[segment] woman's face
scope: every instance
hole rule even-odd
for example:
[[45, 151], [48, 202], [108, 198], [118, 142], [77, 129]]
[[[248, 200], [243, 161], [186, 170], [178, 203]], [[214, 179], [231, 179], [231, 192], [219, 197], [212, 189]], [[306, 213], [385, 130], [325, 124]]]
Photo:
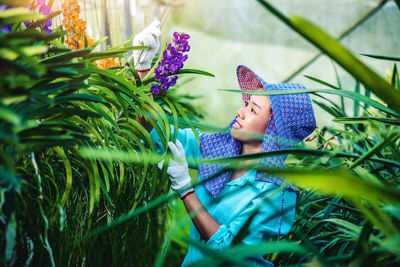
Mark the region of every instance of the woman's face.
[[236, 122], [232, 125], [231, 135], [236, 139], [243, 142], [262, 142], [271, 114], [272, 110], [270, 101], [268, 96], [262, 95], [251, 95], [250, 100], [243, 105], [237, 112], [237, 117]]

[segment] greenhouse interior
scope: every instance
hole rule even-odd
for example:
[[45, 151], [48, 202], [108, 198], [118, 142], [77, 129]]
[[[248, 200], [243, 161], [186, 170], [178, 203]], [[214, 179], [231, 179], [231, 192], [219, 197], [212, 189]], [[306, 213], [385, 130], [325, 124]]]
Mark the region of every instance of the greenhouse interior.
[[398, 65], [400, 58], [400, 0], [114, 0], [0, 0], [0, 62], [3, 73], [0, 78], [0, 261], [2, 266], [351, 266], [400, 266], [400, 79]]

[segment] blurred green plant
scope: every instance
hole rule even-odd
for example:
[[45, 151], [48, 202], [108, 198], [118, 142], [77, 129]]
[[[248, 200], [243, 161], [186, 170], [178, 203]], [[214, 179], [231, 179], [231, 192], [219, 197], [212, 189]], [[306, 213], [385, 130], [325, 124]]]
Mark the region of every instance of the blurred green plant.
[[[160, 196], [169, 188], [165, 171], [161, 171], [143, 156], [156, 151], [148, 132], [135, 119], [136, 112], [147, 119], [158, 132], [165, 131], [164, 148], [171, 137], [168, 116], [173, 118], [172, 123], [178, 125], [178, 116], [190, 122], [202, 116], [203, 110], [188, 103], [189, 96], [179, 94], [174, 89], [164, 97], [155, 97], [154, 101], [149, 98], [149, 90], [154, 77], [150, 74], [147, 81], [141, 82], [131, 64], [100, 70], [92, 61], [112, 57], [123, 57], [127, 51], [146, 47], [130, 47], [131, 40], [103, 51], [95, 51], [96, 46], [106, 39], [100, 40], [85, 48], [73, 51], [63, 45], [66, 32], [60, 26], [50, 34], [44, 34], [40, 28], [30, 27], [26, 28], [24, 22], [28, 20], [42, 21], [45, 17], [24, 7], [12, 8], [0, 12], [0, 25], [12, 25], [11, 32], [0, 33], [0, 65], [3, 72], [0, 79], [0, 263], [5, 266], [24, 265], [124, 265], [147, 266], [154, 260], [155, 251], [159, 251], [164, 237], [166, 208], [165, 204], [142, 213], [125, 224], [99, 235], [84, 239], [89, 232], [143, 206]], [[138, 160], [129, 162], [111, 158], [104, 161], [83, 158], [79, 150], [83, 148], [100, 148], [139, 155]], [[199, 73], [197, 70], [182, 70], [182, 73]], [[199, 72], [211, 76], [208, 72]]]

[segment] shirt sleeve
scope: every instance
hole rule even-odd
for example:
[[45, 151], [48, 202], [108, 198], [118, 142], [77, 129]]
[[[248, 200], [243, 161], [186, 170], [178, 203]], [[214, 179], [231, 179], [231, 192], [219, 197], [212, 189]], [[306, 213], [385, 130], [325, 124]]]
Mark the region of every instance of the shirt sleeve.
[[[177, 139], [182, 143], [185, 153], [185, 154], [189, 167], [197, 169], [198, 165], [197, 163], [200, 158], [200, 150], [197, 138], [196, 137], [191, 128], [179, 129], [178, 127]], [[161, 154], [165, 152], [161, 139], [154, 127], [150, 133], [150, 137], [151, 137], [155, 145], [157, 152]], [[175, 129], [174, 125], [170, 125], [171, 132], [171, 136], [173, 136]], [[200, 134], [200, 130], [196, 129], [197, 133]], [[165, 137], [165, 133], [164, 134]]]
[[293, 223], [295, 215], [296, 195], [293, 191], [284, 189], [280, 192], [276, 192], [275, 190], [269, 190], [261, 192], [257, 197], [253, 199], [245, 209], [233, 220], [228, 225], [222, 224], [217, 231], [207, 242], [208, 245], [215, 249], [221, 250], [230, 246], [230, 245], [242, 227], [253, 213], [257, 211], [257, 212], [248, 229], [248, 233], [242, 241], [243, 244], [253, 245], [259, 243], [263, 240], [275, 236], [283, 235], [288, 233]]

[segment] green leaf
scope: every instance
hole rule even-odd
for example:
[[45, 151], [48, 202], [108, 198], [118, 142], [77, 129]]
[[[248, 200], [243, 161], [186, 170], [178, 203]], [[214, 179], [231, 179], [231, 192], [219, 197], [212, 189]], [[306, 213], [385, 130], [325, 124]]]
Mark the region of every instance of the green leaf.
[[42, 19], [37, 20], [28, 26], [27, 29], [33, 29], [40, 26], [47, 21], [52, 19], [62, 13], [61, 9], [51, 13], [47, 15]]
[[18, 114], [12, 109], [8, 107], [1, 105], [0, 106], [0, 119], [7, 121], [12, 124], [17, 125], [21, 123], [21, 119], [19, 114]]
[[205, 71], [194, 69], [182, 69], [178, 71], [177, 74], [187, 74], [185, 73], [197, 74], [211, 77], [215, 77], [216, 76], [211, 73]]
[[[400, 256], [400, 235], [398, 234], [396, 235], [390, 236], [386, 238], [384, 242], [383, 241], [380, 248], [379, 246], [379, 251], [385, 252], [387, 251], [394, 254], [398, 257]], [[399, 0], [395, 0], [398, 1], [399, 3]], [[400, 4], [399, 5], [400, 7]]]
[[57, 55], [46, 58], [40, 61], [42, 63], [52, 63], [57, 62], [68, 61], [74, 58], [81, 57], [82, 57], [88, 54], [92, 51], [92, 48], [85, 48], [83, 49], [77, 50], [63, 53], [57, 54]]
[[92, 111], [82, 109], [78, 108], [41, 108], [43, 109], [36, 110], [31, 112], [30, 114], [26, 114], [26, 116], [28, 116], [32, 118], [35, 117], [44, 118], [48, 116], [52, 116], [53, 117], [57, 116], [58, 119], [63, 118], [72, 117], [70, 116], [78, 115], [84, 117], [92, 117], [99, 118], [102, 116], [101, 115]]
[[324, 110], [330, 114], [335, 117], [340, 117], [344, 115], [342, 111], [335, 107], [331, 107], [321, 102], [314, 100], [312, 101], [317, 104], [319, 106]]
[[311, 80], [324, 85], [331, 88], [335, 89], [339, 89], [339, 87], [333, 85], [327, 82], [326, 82], [314, 77], [306, 75], [303, 76]]
[[104, 99], [98, 96], [90, 94], [74, 94], [72, 95], [56, 97], [54, 99], [54, 103], [61, 103], [73, 101], [87, 101], [100, 102], [105, 103]]
[[[328, 222], [344, 227], [352, 232], [357, 235], [361, 235], [362, 229], [363, 228], [359, 226], [345, 220], [339, 219], [325, 219], [324, 222]], [[383, 241], [377, 237], [373, 235], [370, 235], [372, 241], [379, 244]]]
[[[4, 168], [3, 166], [0, 166], [0, 181], [1, 189], [10, 187], [11, 185], [11, 188], [15, 189], [17, 193], [20, 193], [21, 183], [21, 182], [20, 178], [16, 177], [14, 172], [11, 171]], [[0, 190], [0, 194], [2, 193]]]
[[400, 120], [398, 119], [390, 118], [370, 117], [338, 117], [333, 119], [334, 122], [348, 124], [357, 124], [355, 123], [364, 124], [376, 124], [374, 123], [389, 125], [395, 125], [400, 126]]
[[400, 117], [400, 114], [375, 100], [371, 99], [370, 97], [359, 94], [355, 92], [344, 90], [322, 89], [317, 89], [295, 90], [291, 90], [279, 91], [275, 90], [265, 91], [253, 91], [241, 90], [223, 89], [219, 89], [220, 91], [224, 91], [236, 93], [244, 93], [254, 95], [283, 95], [288, 94], [311, 93], [317, 93], [317, 92], [336, 95], [343, 96], [347, 97], [359, 102], [363, 102], [377, 109], [397, 117]]
[[10, 61], [13, 61], [17, 59], [19, 55], [17, 54], [19, 53], [14, 52], [14, 51], [7, 48], [0, 48], [0, 57]]
[[[213, 74], [205, 71], [194, 69], [180, 69], [176, 74], [172, 74], [170, 73], [165, 76], [173, 76], [181, 74], [197, 74], [211, 77], [215, 77]], [[155, 81], [155, 77], [153, 75], [153, 77], [145, 78], [142, 82], [143, 84], [147, 84], [151, 82]], [[147, 75], [145, 76], [147, 77]]]
[[146, 164], [154, 164], [158, 163], [161, 159], [161, 157], [158, 153], [154, 152], [144, 152], [140, 153], [136, 151], [121, 151], [108, 149], [108, 150], [104, 149], [100, 149], [89, 147], [83, 147], [79, 149], [79, 154], [83, 157], [89, 159], [95, 160], [110, 161], [116, 161], [129, 163]]
[[62, 77], [64, 74], [68, 76], [73, 75], [77, 75], [80, 73], [76, 70], [71, 68], [63, 67], [59, 67], [61, 68], [53, 68], [48, 71], [49, 76], [50, 75], [54, 75], [54, 73], [56, 73], [58, 77], [58, 74], [62, 74]]
[[368, 245], [369, 243], [370, 236], [373, 230], [372, 224], [371, 224], [368, 220], [363, 227], [360, 233], [354, 249], [353, 258], [354, 259], [356, 258], [357, 260], [365, 257], [369, 251]]
[[60, 37], [68, 33], [68, 32], [64, 31], [54, 32], [50, 34], [46, 34], [42, 32], [32, 31], [26, 31], [18, 32], [12, 31], [3, 35], [4, 40], [12, 40], [19, 39], [33, 41], [48, 41], [59, 38]]
[[393, 143], [400, 137], [400, 133], [397, 133], [391, 132], [386, 136], [382, 136], [380, 141], [376, 144], [369, 150], [356, 160], [349, 166], [349, 169], [352, 169], [359, 165], [361, 162], [375, 154], [386, 146], [391, 143]]
[[334, 195], [339, 193], [352, 200], [358, 200], [362, 197], [373, 202], [375, 201], [381, 200], [388, 203], [400, 203], [400, 191], [395, 189], [367, 181], [354, 176], [347, 171], [327, 172], [298, 170], [300, 169], [292, 170], [275, 170], [262, 168], [262, 170], [283, 176], [299, 186], [312, 188], [318, 190], [327, 194]]
[[[159, 62], [162, 60], [164, 51], [166, 50], [167, 46], [167, 44], [165, 44], [160, 54], [155, 63], [150, 70], [142, 80], [142, 84], [146, 85], [150, 83], [150, 82], [147, 81], [150, 80], [154, 78], [153, 75], [155, 70], [158, 66]], [[133, 62], [134, 64], [136, 63], [134, 62]]]
[[48, 46], [46, 45], [38, 45], [34, 46], [26, 47], [21, 47], [20, 50], [27, 55], [30, 56], [46, 53], [48, 50]]
[[66, 183], [65, 190], [63, 194], [62, 198], [60, 202], [60, 205], [63, 207], [66, 203], [70, 194], [72, 186], [72, 169], [71, 164], [63, 148], [57, 147], [54, 148], [54, 149], [59, 156], [63, 162], [65, 167], [66, 173]]
[[[354, 103], [353, 112], [355, 117], [357, 117], [359, 113], [360, 106], [358, 101], [355, 101]], [[360, 92], [360, 82], [356, 80], [355, 91], [356, 94], [359, 94]]]
[[[398, 82], [399, 77], [398, 75], [397, 66], [395, 62], [392, 73], [392, 78], [391, 83], [394, 88], [396, 87], [399, 81]], [[400, 89], [400, 87], [397, 88]]]
[[173, 193], [162, 195], [155, 199], [151, 201], [145, 205], [138, 208], [133, 211], [123, 215], [106, 224], [94, 229], [88, 233], [84, 236], [84, 240], [109, 230], [130, 220], [138, 215], [143, 213], [168, 201], [177, 196], [180, 193], [176, 192], [178, 193]]
[[99, 59], [108, 58], [118, 56], [118, 55], [123, 56], [123, 53], [133, 50], [144, 49], [147, 47], [141, 46], [136, 46], [134, 47], [127, 47], [116, 49], [110, 49], [105, 51], [99, 52], [94, 52], [84, 56], [83, 58], [91, 61]]
[[95, 47], [109, 38], [110, 37], [106, 36], [92, 43], [92, 45], [90, 45], [90, 47], [95, 48]]
[[30, 10], [26, 8], [11, 8], [1, 11], [0, 12], [0, 26], [8, 25], [10, 24], [14, 24], [28, 20], [33, 20], [45, 18], [43, 17], [45, 16], [40, 13], [33, 12]]
[[61, 48], [52, 46], [52, 47], [49, 48], [48, 53], [55, 53], [55, 54], [67, 52], [72, 51], [71, 49], [67, 48], [63, 47], [65, 48]]
[[16, 232], [17, 225], [16, 221], [15, 216], [13, 213], [10, 219], [6, 225], [5, 234], [5, 250], [4, 252], [5, 262], [13, 262], [13, 258], [15, 257], [15, 253], [14, 249], [17, 243], [16, 239], [17, 235], [17, 230]]
[[44, 95], [46, 95], [55, 92], [59, 90], [62, 90], [66, 88], [68, 84], [67, 82], [52, 82], [52, 83], [48, 80], [46, 80], [37, 84], [29, 90], [33, 93], [38, 93]]
[[361, 54], [361, 55], [377, 59], [379, 59], [391, 61], [400, 61], [400, 57], [394, 57], [379, 55], [363, 54]]

